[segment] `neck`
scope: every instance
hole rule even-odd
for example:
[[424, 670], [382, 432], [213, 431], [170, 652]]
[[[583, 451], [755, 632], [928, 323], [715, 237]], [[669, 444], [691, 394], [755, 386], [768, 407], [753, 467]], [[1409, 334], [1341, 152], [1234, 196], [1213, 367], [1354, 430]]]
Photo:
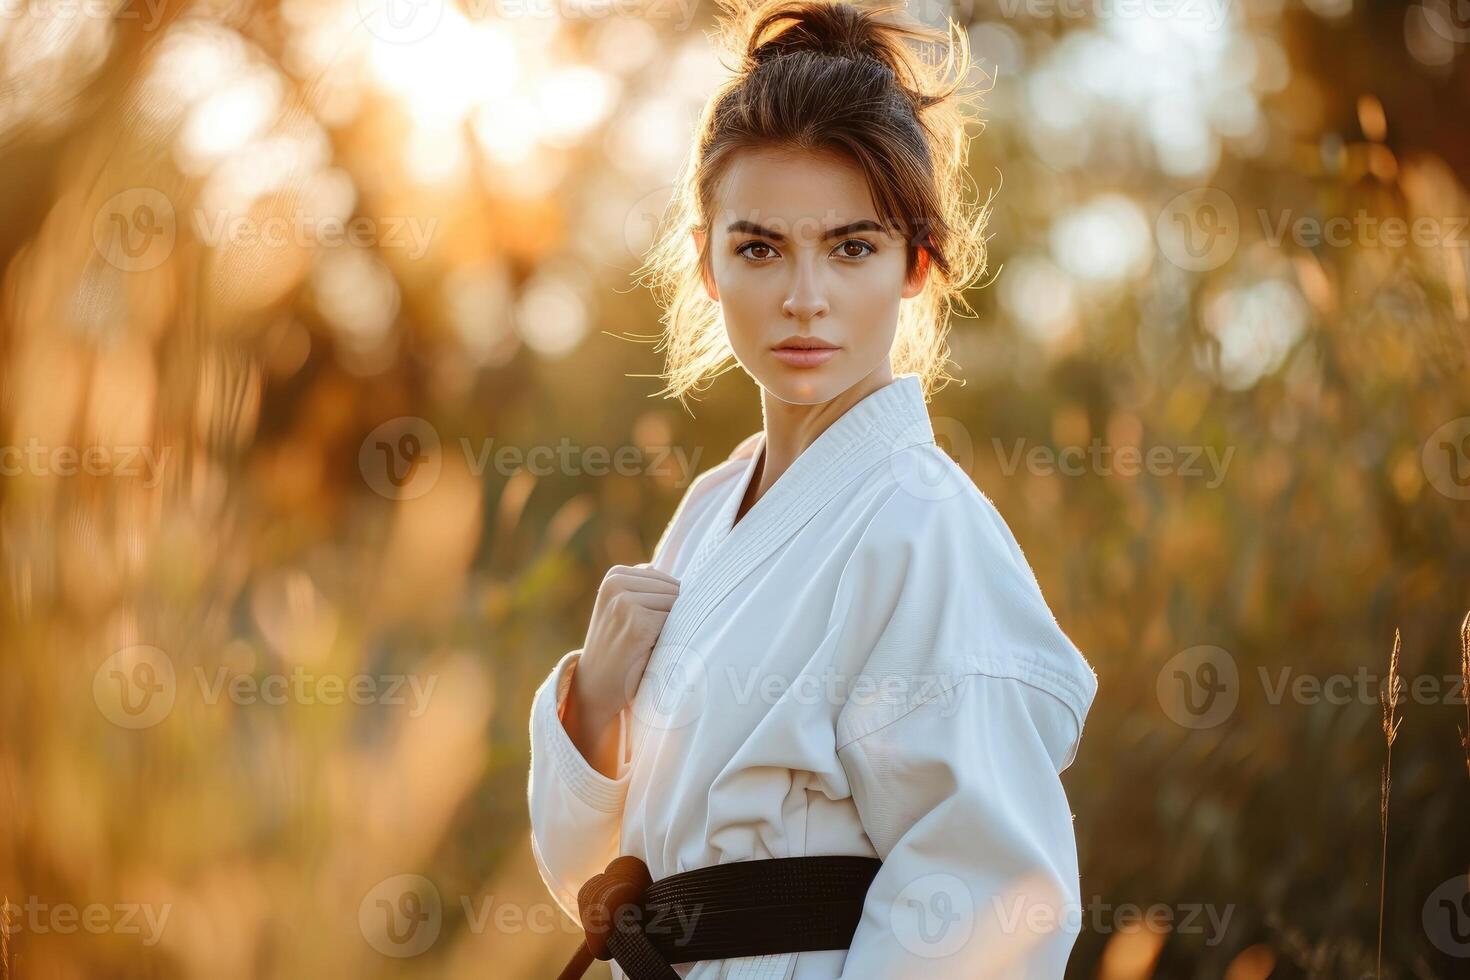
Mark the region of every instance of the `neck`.
[[742, 512], [754, 504], [825, 430], [857, 403], [894, 380], [890, 365], [885, 361], [880, 367], [829, 401], [815, 404], [794, 404], [783, 401], [762, 387], [762, 403], [764, 422], [764, 451], [758, 463], [759, 470], [747, 493]]

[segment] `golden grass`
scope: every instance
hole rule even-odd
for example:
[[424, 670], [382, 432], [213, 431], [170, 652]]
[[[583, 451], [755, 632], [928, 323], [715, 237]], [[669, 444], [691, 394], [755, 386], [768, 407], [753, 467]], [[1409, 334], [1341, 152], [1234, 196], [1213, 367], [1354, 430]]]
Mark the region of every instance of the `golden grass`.
[[1460, 630], [1461, 677], [1462, 685], [1460, 691], [1466, 702], [1466, 726], [1460, 730], [1460, 743], [1465, 756], [1467, 776], [1470, 776], [1470, 612], [1467, 613]]
[[1382, 707], [1382, 730], [1385, 737], [1387, 754], [1382, 772], [1380, 806], [1380, 822], [1382, 846], [1380, 876], [1380, 895], [1378, 925], [1378, 939], [1375, 975], [1381, 978], [1381, 973], [1389, 806], [1391, 786], [1391, 749], [1403, 719], [1396, 717], [1402, 683], [1399, 673], [1401, 642], [1400, 631], [1396, 629], [1385, 691], [1379, 693]]

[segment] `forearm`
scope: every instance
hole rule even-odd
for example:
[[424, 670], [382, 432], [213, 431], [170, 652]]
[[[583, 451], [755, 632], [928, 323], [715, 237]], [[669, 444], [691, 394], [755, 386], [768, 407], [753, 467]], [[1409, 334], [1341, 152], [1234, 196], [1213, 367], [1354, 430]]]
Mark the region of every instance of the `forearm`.
[[592, 768], [608, 778], [616, 778], [618, 765], [619, 731], [619, 718], [617, 712], [609, 715], [587, 703], [579, 687], [576, 665], [572, 665], [571, 687], [563, 704], [560, 717], [570, 740]]
[[[629, 774], [616, 779], [596, 770], [573, 741], [559, 714], [567, 711], [570, 701], [569, 674], [576, 662], [574, 654], [566, 656], [533, 697], [531, 724], [531, 753], [528, 792], [532, 847], [542, 878], [563, 909], [576, 918], [578, 888], [618, 853], [618, 834]], [[615, 724], [611, 738], [616, 743], [619, 732]], [[615, 743], [613, 768], [618, 764]]]

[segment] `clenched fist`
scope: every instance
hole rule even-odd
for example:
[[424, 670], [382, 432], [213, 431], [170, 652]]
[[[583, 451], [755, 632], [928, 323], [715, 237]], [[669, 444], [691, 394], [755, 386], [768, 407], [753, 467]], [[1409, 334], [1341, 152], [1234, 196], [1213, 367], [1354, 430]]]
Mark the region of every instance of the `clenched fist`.
[[635, 678], [639, 678], [679, 592], [679, 580], [645, 563], [632, 566], [616, 565], [609, 569], [600, 586], [583, 647], [574, 671], [564, 721], [568, 734], [592, 766], [610, 776], [616, 768], [615, 720], [637, 692]]

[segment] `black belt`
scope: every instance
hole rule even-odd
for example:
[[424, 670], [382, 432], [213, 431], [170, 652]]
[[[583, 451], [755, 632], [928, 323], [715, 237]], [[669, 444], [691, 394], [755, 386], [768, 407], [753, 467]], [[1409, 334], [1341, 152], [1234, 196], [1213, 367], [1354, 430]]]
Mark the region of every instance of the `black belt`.
[[580, 889], [577, 902], [586, 938], [559, 976], [559, 980], [579, 980], [594, 959], [614, 959], [631, 980], [680, 980], [670, 964], [771, 954], [848, 948], [860, 919], [868, 887], [882, 863], [876, 858], [836, 855], [740, 861], [679, 873], [653, 883], [646, 865], [635, 856], [619, 856]]

